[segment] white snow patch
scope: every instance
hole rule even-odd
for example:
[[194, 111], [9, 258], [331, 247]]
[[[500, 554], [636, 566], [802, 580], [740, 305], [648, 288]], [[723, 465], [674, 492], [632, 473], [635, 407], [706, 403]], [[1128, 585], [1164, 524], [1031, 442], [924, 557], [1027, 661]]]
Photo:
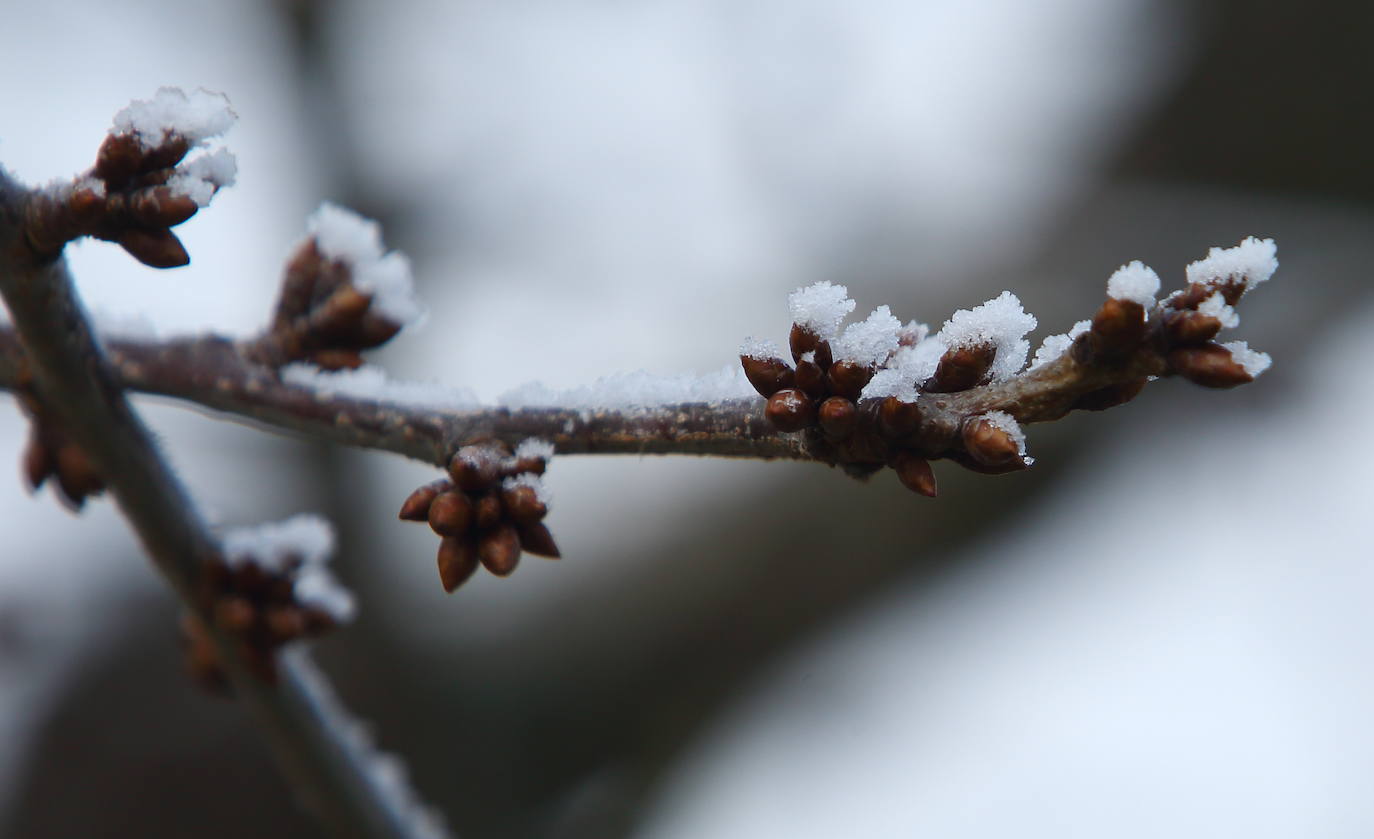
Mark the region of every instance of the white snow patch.
[[745, 338], [739, 349], [740, 355], [744, 357], [764, 360], [779, 359], [783, 358], [780, 348], [775, 342], [765, 339], [758, 339], [751, 336]]
[[251, 562], [269, 572], [279, 573], [285, 570], [287, 559], [300, 558], [302, 564], [297, 571], [293, 591], [299, 601], [322, 609], [340, 622], [350, 620], [356, 611], [353, 596], [327, 571], [326, 564], [334, 550], [335, 540], [332, 526], [319, 515], [301, 514], [284, 521], [226, 530], [221, 537], [226, 563], [232, 568]]
[[111, 133], [135, 133], [145, 149], [157, 148], [162, 143], [167, 133], [175, 133], [183, 137], [194, 147], [228, 130], [237, 119], [225, 94], [199, 89], [188, 96], [182, 89], [174, 87], [161, 87], [150, 100], [136, 100], [115, 115]]
[[351, 370], [325, 371], [313, 365], [302, 363], [293, 363], [283, 367], [279, 373], [283, 382], [312, 389], [321, 398], [341, 396], [378, 402], [391, 402], [418, 407], [448, 410], [474, 410], [482, 406], [472, 391], [462, 388], [453, 388], [434, 383], [400, 381], [390, 379], [384, 370], [378, 366], [367, 365]]
[[1240, 322], [1239, 316], [1232, 306], [1226, 304], [1224, 297], [1221, 292], [1216, 292], [1198, 305], [1197, 311], [1201, 314], [1215, 317], [1221, 324], [1222, 328], [1236, 328]]
[[527, 383], [505, 393], [498, 398], [498, 404], [507, 408], [544, 407], [580, 410], [608, 410], [690, 403], [712, 404], [741, 399], [756, 400], [758, 396], [738, 364], [726, 366], [716, 373], [705, 375], [682, 374], [666, 376], [651, 374], [643, 370], [604, 377], [589, 385], [567, 389], [557, 389], [539, 382]]
[[505, 478], [502, 483], [503, 489], [511, 490], [524, 486], [529, 487], [535, 491], [536, 496], [540, 503], [546, 507], [550, 506], [551, 495], [540, 475], [532, 473], [522, 473], [517, 475]]
[[1136, 302], [1148, 309], [1155, 304], [1155, 297], [1160, 287], [1160, 279], [1153, 269], [1136, 260], [1120, 267], [1108, 280], [1107, 289], [1109, 297], [1119, 300]]
[[904, 402], [915, 402], [919, 394], [918, 388], [936, 371], [940, 359], [948, 349], [944, 343], [936, 339], [930, 339], [917, 344], [913, 347], [902, 347], [892, 357], [885, 368], [878, 371], [860, 394], [861, 399], [894, 397]]
[[175, 193], [192, 198], [200, 208], [207, 207], [217, 189], [230, 186], [236, 182], [237, 164], [235, 157], [228, 149], [221, 148], [210, 153], [202, 155], [178, 167], [166, 185]]
[[899, 330], [899, 340], [905, 342], [905, 345], [910, 346], [917, 344], [925, 340], [929, 334], [930, 328], [927, 324], [911, 320]]
[[308, 235], [314, 238], [322, 256], [349, 264], [354, 287], [373, 296], [372, 309], [399, 324], [406, 325], [417, 322], [423, 313], [415, 293], [409, 260], [399, 252], [384, 253], [379, 224], [335, 204], [324, 202], [309, 218], [307, 224]]
[[887, 304], [877, 307], [864, 321], [850, 324], [833, 344], [833, 356], [835, 361], [847, 361], [862, 365], [877, 365], [883, 363], [899, 346], [901, 332], [903, 328], [901, 322], [892, 315]]
[[1250, 349], [1245, 341], [1226, 342], [1221, 345], [1231, 353], [1233, 360], [1240, 364], [1252, 378], [1256, 378], [1272, 365], [1272, 359], [1268, 354]]
[[822, 281], [807, 287], [799, 289], [789, 295], [789, 307], [793, 323], [809, 329], [823, 340], [829, 341], [835, 337], [843, 320], [854, 310], [856, 304], [848, 295], [846, 287]]
[[1247, 282], [1247, 290], [1269, 279], [1277, 269], [1276, 246], [1272, 239], [1259, 240], [1252, 236], [1241, 241], [1237, 246], [1224, 249], [1213, 246], [1205, 258], [1189, 264], [1185, 270], [1189, 283], [1216, 283], [1231, 280], [1243, 280]]
[[513, 455], [517, 460], [527, 458], [538, 458], [548, 461], [554, 456], [555, 450], [554, 444], [539, 438], [527, 438], [517, 445]]
[[936, 339], [952, 349], [991, 344], [996, 347], [996, 355], [989, 372], [993, 381], [1007, 380], [1024, 366], [1030, 343], [1023, 337], [1037, 325], [1036, 317], [1024, 311], [1017, 295], [1005, 290], [1001, 295], [970, 310], [959, 310], [945, 323]]
[[1028, 466], [1034, 463], [1034, 458], [1026, 456], [1026, 438], [1023, 430], [1018, 422], [1010, 414], [1000, 411], [993, 411], [982, 415], [981, 418], [994, 427], [1007, 433], [1016, 444], [1023, 462]]
[[1069, 332], [1046, 336], [1037, 350], [1028, 370], [1034, 370], [1059, 358], [1071, 347], [1075, 339], [1090, 329], [1091, 325], [1091, 320], [1082, 320], [1075, 323]]

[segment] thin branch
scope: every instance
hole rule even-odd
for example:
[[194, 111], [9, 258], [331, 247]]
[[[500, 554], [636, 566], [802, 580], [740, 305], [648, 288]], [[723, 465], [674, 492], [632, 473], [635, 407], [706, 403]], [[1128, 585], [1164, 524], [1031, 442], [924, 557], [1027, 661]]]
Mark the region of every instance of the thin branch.
[[[25, 232], [23, 221], [28, 194], [0, 169], [0, 291], [15, 323], [2, 369], [13, 375], [20, 363], [12, 353], [21, 344], [40, 398], [95, 465], [154, 563], [188, 607], [213, 627], [195, 591], [206, 564], [219, 555], [219, 546], [192, 501], [160, 455], [150, 435], [125, 398], [92, 332], [63, 260], [38, 254]], [[375, 757], [330, 727], [335, 716], [322, 702], [317, 683], [296, 659], [284, 659], [277, 684], [269, 684], [251, 675], [230, 640], [216, 635], [217, 644], [238, 696], [263, 728], [288, 776], [318, 816], [339, 836], [400, 837], [418, 836], [410, 809], [391, 790], [380, 788], [369, 766]]]

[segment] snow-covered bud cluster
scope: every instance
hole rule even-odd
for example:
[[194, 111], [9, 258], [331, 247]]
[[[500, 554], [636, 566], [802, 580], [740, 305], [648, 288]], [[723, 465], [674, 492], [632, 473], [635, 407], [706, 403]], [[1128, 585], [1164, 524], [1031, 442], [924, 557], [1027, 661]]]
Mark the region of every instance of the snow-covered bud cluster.
[[405, 521], [427, 522], [441, 540], [436, 561], [444, 591], [451, 593], [475, 572], [479, 564], [498, 577], [506, 577], [515, 570], [522, 552], [555, 559], [561, 555], [543, 520], [548, 511], [549, 496], [541, 478], [554, 447], [542, 440], [528, 439], [513, 450], [497, 442], [474, 444], [459, 449], [449, 462], [449, 477], [418, 488], [405, 501], [398, 516]]
[[32, 492], [37, 492], [50, 476], [54, 478], [59, 499], [71, 510], [78, 511], [83, 507], [86, 497], [102, 493], [106, 485], [83, 450], [68, 438], [30, 389], [22, 388], [15, 391], [22, 409], [30, 418], [30, 436], [22, 456], [22, 470]]
[[402, 328], [420, 317], [421, 309], [415, 297], [409, 263], [401, 253], [384, 251], [378, 224], [340, 207], [325, 203], [309, 219], [307, 236], [300, 244], [287, 264], [273, 321], [267, 333], [248, 347], [249, 355], [275, 368], [291, 362], [308, 362], [326, 370], [353, 369], [362, 365], [361, 352], [380, 346], [396, 335]]
[[945, 457], [977, 472], [1001, 473], [1029, 467], [1021, 423], [1058, 419], [1072, 410], [1101, 410], [1131, 401], [1152, 378], [1176, 373], [1208, 387], [1228, 387], [1251, 381], [1270, 364], [1268, 356], [1249, 350], [1245, 343], [1214, 344], [1218, 330], [1239, 324], [1233, 307], [1246, 290], [1269, 278], [1277, 267], [1273, 241], [1248, 238], [1235, 248], [1217, 249], [1188, 267], [1189, 288], [1156, 303], [1160, 282], [1154, 271], [1137, 261], [1121, 267], [1107, 281], [1108, 298], [1091, 319], [1078, 322], [1068, 333], [1047, 337], [1027, 370], [1028, 334], [1038, 324], [1010, 291], [970, 310], [957, 311], [934, 336], [921, 324], [902, 325], [883, 305], [863, 321], [840, 329], [854, 306], [844, 287], [821, 282], [791, 295], [790, 364], [772, 342], [750, 338], [742, 344], [740, 357], [747, 379], [766, 399], [765, 416], [780, 432], [801, 433], [809, 453], [861, 477], [890, 465], [909, 489], [934, 496], [935, 482], [928, 460]]
[[[228, 531], [223, 538], [223, 556], [208, 563], [201, 580], [199, 598], [217, 629], [232, 637], [256, 676], [270, 682], [276, 679], [275, 651], [283, 645], [299, 639], [319, 636], [350, 620], [355, 612], [353, 596], [334, 579], [325, 566], [335, 546], [332, 530], [322, 518], [300, 514], [282, 522]], [[188, 616], [183, 622], [188, 668], [198, 681], [211, 688], [227, 685], [214, 646], [197, 617]]]
[[189, 263], [189, 255], [171, 228], [189, 219], [222, 187], [234, 184], [237, 166], [233, 155], [223, 147], [183, 162], [188, 153], [227, 130], [237, 119], [224, 96], [202, 90], [189, 95], [176, 88], [161, 88], [152, 99], [136, 101], [116, 115], [112, 129], [100, 147], [94, 168], [74, 181], [60, 183], [34, 195], [26, 209], [26, 230], [30, 244], [40, 253], [55, 254], [69, 241], [84, 235], [115, 242], [143, 264], [158, 268], [178, 267]]

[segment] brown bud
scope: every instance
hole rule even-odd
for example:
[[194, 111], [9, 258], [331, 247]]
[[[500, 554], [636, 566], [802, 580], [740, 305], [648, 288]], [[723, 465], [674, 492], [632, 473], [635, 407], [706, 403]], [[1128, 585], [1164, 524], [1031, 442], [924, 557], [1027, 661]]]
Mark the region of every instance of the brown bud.
[[521, 551], [521, 545], [516, 527], [510, 525], [501, 525], [482, 536], [478, 543], [477, 552], [479, 560], [488, 571], [496, 576], [505, 577], [512, 573], [517, 566]]
[[1094, 350], [1112, 356], [1119, 356], [1137, 347], [1144, 338], [1146, 327], [1144, 307], [1139, 302], [1109, 297], [1093, 317], [1090, 332], [1095, 337]]
[[230, 595], [219, 598], [213, 606], [214, 623], [226, 632], [241, 634], [251, 629], [257, 620], [257, 611], [251, 602], [245, 597], [234, 595]]
[[186, 138], [180, 135], [168, 132], [164, 134], [157, 146], [145, 152], [142, 156], [140, 171], [146, 172], [173, 167], [183, 159], [190, 149], [190, 144]]
[[902, 484], [911, 490], [924, 496], [934, 498], [937, 494], [936, 480], [929, 461], [910, 452], [901, 452], [894, 458], [892, 466]]
[[1164, 317], [1164, 328], [1170, 343], [1174, 345], [1196, 345], [1206, 343], [1216, 337], [1222, 327], [1218, 318], [1191, 310], [1177, 311], [1170, 310]]
[[40, 436], [36, 435], [31, 435], [23, 454], [22, 464], [23, 472], [31, 492], [39, 489], [49, 475], [53, 474], [56, 468], [56, 459], [51, 449], [41, 441]]
[[455, 483], [462, 489], [472, 492], [481, 491], [491, 486], [500, 476], [502, 456], [495, 449], [485, 446], [476, 445], [461, 447], [449, 462], [449, 471]]
[[119, 245], [140, 262], [153, 268], [168, 268], [179, 267], [189, 264], [190, 259], [188, 254], [178, 238], [168, 230], [150, 230], [131, 228], [120, 233], [116, 241]]
[[1230, 351], [1217, 344], [1206, 344], [1199, 347], [1190, 347], [1175, 349], [1168, 354], [1169, 365], [1174, 371], [1197, 384], [1213, 388], [1228, 388], [1251, 382], [1253, 378], [1242, 365], [1234, 360]]
[[979, 384], [984, 380], [996, 354], [996, 347], [990, 343], [969, 347], [951, 348], [942, 357], [934, 375], [923, 385], [923, 389], [930, 392], [943, 393], [955, 392], [969, 389]]
[[464, 535], [472, 528], [475, 517], [474, 504], [463, 492], [455, 490], [445, 490], [437, 493], [428, 506], [427, 520], [432, 530], [440, 536], [456, 537]]
[[518, 484], [512, 487], [503, 489], [501, 493], [501, 503], [508, 517], [517, 524], [534, 523], [540, 521], [547, 513], [547, 507], [539, 500], [537, 492], [532, 486]]
[[819, 364], [809, 361], [803, 360], [797, 362], [795, 373], [795, 387], [815, 399], [823, 399], [828, 393], [826, 374]]
[[547, 466], [547, 462], [544, 458], [535, 456], [528, 456], [517, 459], [511, 467], [506, 473], [512, 475], [527, 473], [538, 475], [544, 474]]
[[1168, 307], [1177, 310], [1194, 310], [1215, 292], [1209, 285], [1198, 283], [1191, 283], [1186, 289], [1168, 298], [1166, 302]]
[[334, 290], [325, 300], [311, 312], [310, 319], [312, 328], [322, 331], [341, 330], [354, 325], [369, 308], [372, 302], [372, 295], [361, 292], [349, 283]]
[[845, 397], [836, 396], [826, 399], [820, 406], [818, 412], [818, 422], [827, 437], [837, 441], [846, 439], [852, 435], [858, 423], [858, 410], [856, 404]]
[[857, 402], [864, 387], [868, 384], [875, 372], [871, 367], [850, 361], [837, 361], [832, 364], [827, 372], [827, 376], [830, 392]]
[[878, 411], [879, 427], [883, 434], [890, 439], [899, 439], [907, 436], [916, 430], [920, 417], [920, 407], [914, 402], [905, 402], [895, 397], [886, 397], [879, 405]]
[[68, 200], [68, 206], [78, 223], [82, 225], [90, 224], [101, 216], [105, 212], [106, 204], [106, 199], [91, 189], [80, 189], [74, 191]]
[[233, 590], [254, 599], [262, 597], [270, 586], [272, 579], [255, 561], [241, 561], [231, 569], [231, 585]]
[[802, 391], [794, 388], [786, 388], [778, 391], [768, 399], [765, 411], [767, 417], [780, 431], [787, 432], [799, 431], [810, 426], [814, 422], [816, 409], [815, 402]]
[[376, 312], [370, 311], [363, 315], [359, 323], [360, 338], [365, 347], [377, 347], [383, 345], [401, 331], [404, 325]]
[[420, 487], [411, 493], [404, 502], [399, 514], [401, 520], [421, 522], [427, 521], [430, 507], [435, 498], [443, 491], [451, 487], [450, 481], [440, 479]]
[[441, 541], [437, 556], [437, 563], [442, 585], [447, 593], [451, 593], [471, 576], [478, 566], [477, 548], [475, 540], [467, 538], [446, 538]]
[[477, 528], [483, 530], [489, 530], [497, 526], [502, 520], [504, 512], [500, 496], [493, 492], [477, 498], [474, 505], [474, 514], [473, 519]]
[[801, 360], [802, 356], [808, 352], [816, 352], [813, 361], [824, 369], [828, 368], [832, 362], [832, 352], [829, 343], [820, 339], [819, 335], [806, 328], [794, 323], [789, 336], [789, 345], [795, 362]]
[[305, 634], [307, 626], [306, 618], [299, 607], [293, 604], [284, 604], [270, 607], [264, 611], [264, 623], [272, 639], [279, 644], [285, 643], [298, 638]]
[[140, 169], [144, 156], [142, 145], [137, 136], [130, 134], [107, 135], [98, 151], [94, 171], [96, 176], [111, 186], [116, 187], [123, 185]]
[[59, 487], [67, 498], [77, 509], [81, 507], [86, 497], [97, 494], [103, 490], [104, 483], [83, 451], [73, 443], [64, 443], [58, 449], [56, 455], [56, 476]]
[[1078, 398], [1073, 405], [1074, 409], [1095, 411], [1104, 410], [1121, 405], [1135, 398], [1148, 382], [1148, 376], [1135, 379], [1089, 392]]
[[309, 361], [324, 370], [333, 371], [349, 369], [356, 369], [362, 366], [363, 358], [357, 351], [344, 349], [328, 348], [312, 351], [308, 356]]
[[547, 526], [541, 523], [536, 523], [518, 526], [518, 533], [520, 544], [524, 551], [535, 555], [553, 559], [559, 559], [561, 555]]
[[135, 193], [130, 203], [130, 208], [133, 215], [140, 223], [150, 227], [169, 227], [181, 224], [196, 214], [199, 208], [196, 202], [188, 196], [177, 194], [165, 186], [142, 190]]
[[779, 390], [794, 386], [794, 371], [783, 358], [769, 358], [763, 359], [741, 354], [741, 363], [747, 379], [754, 388], [764, 397], [769, 397]]
[[996, 468], [1006, 467], [1025, 468], [1018, 443], [1009, 432], [999, 427], [991, 421], [982, 417], [974, 417], [965, 422], [962, 437], [967, 451], [976, 462], [984, 466]]

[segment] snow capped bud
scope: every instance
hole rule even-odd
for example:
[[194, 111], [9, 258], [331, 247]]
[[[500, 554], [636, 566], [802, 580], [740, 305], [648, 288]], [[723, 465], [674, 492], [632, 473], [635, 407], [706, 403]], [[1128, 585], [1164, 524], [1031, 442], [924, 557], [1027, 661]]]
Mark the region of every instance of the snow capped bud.
[[548, 512], [546, 497], [547, 491], [538, 477], [531, 474], [522, 474], [504, 480], [502, 484], [501, 496], [501, 505], [507, 517], [517, 524], [534, 523], [542, 519]]
[[[476, 517], [473, 502], [463, 493], [454, 489], [436, 493], [428, 507], [427, 520], [432, 530], [440, 536], [453, 537], [462, 536], [470, 530]], [[421, 492], [428, 488], [422, 488], [416, 492]]]
[[518, 532], [514, 526], [503, 524], [480, 537], [477, 548], [478, 559], [487, 570], [494, 575], [501, 577], [510, 575], [518, 564], [521, 551], [521, 546]]
[[1249, 288], [1267, 281], [1277, 269], [1276, 246], [1272, 239], [1261, 240], [1249, 236], [1233, 248], [1212, 247], [1206, 257], [1187, 266], [1186, 272], [1189, 283], [1205, 286], [1222, 293], [1227, 304], [1234, 305]]
[[746, 377], [752, 386], [764, 397], [769, 397], [781, 389], [794, 386], [794, 372], [791, 366], [781, 357], [771, 357], [763, 358], [742, 354], [740, 358]]
[[1104, 410], [1121, 405], [1135, 398], [1149, 381], [1148, 376], [1098, 389], [1085, 394], [1077, 399], [1072, 406], [1074, 409], [1096, 411]]
[[776, 391], [768, 400], [765, 411], [767, 418], [782, 432], [796, 432], [808, 427], [814, 423], [816, 406], [814, 401], [804, 392], [794, 387]]
[[815, 353], [807, 353], [796, 364], [794, 387], [803, 391], [814, 399], [822, 399], [827, 395], [826, 372], [817, 364], [812, 361]]
[[557, 560], [561, 555], [548, 528], [542, 522], [518, 526], [519, 542], [524, 551], [535, 555]]
[[199, 210], [199, 205], [189, 197], [173, 193], [170, 189], [164, 186], [160, 186], [135, 192], [129, 203], [129, 208], [134, 217], [142, 224], [151, 227], [168, 227], [183, 223], [194, 215]]
[[815, 353], [811, 360], [824, 369], [829, 367], [833, 360], [830, 344], [819, 337], [816, 333], [801, 325], [794, 323], [789, 336], [789, 344], [794, 361], [798, 362], [808, 353]]
[[886, 397], [879, 405], [878, 411], [879, 427], [883, 434], [890, 439], [900, 439], [909, 435], [916, 430], [920, 417], [920, 409], [916, 402], [906, 402], [894, 397]]
[[826, 436], [832, 440], [838, 441], [846, 439], [852, 435], [858, 423], [858, 410], [855, 403], [844, 397], [835, 396], [827, 399], [821, 404], [818, 413], [818, 422]]
[[1216, 317], [1191, 310], [1170, 310], [1164, 316], [1163, 327], [1169, 342], [1175, 345], [1198, 345], [1213, 340], [1222, 327], [1221, 321]]
[[1013, 418], [1003, 412], [991, 412], [984, 415], [971, 418], [965, 422], [962, 436], [965, 447], [969, 454], [979, 465], [994, 469], [1008, 468], [1015, 469], [1023, 468], [1027, 465], [1024, 461], [1024, 435]]
[[138, 139], [130, 134], [110, 134], [105, 139], [98, 150], [94, 172], [95, 176], [113, 187], [121, 186], [127, 182], [139, 171], [144, 159], [144, 151]]
[[1195, 347], [1178, 348], [1168, 353], [1169, 366], [1177, 373], [1197, 384], [1212, 388], [1228, 388], [1251, 382], [1254, 378], [1244, 365], [1235, 359], [1231, 351], [1223, 346], [1213, 343]]
[[1090, 333], [1093, 337], [1092, 350], [1106, 356], [1119, 356], [1137, 347], [1144, 338], [1146, 323], [1144, 307], [1137, 301], [1109, 297], [1092, 319]]
[[441, 541], [437, 555], [437, 563], [442, 585], [447, 593], [451, 593], [470, 577], [479, 565], [476, 543], [470, 539], [447, 537]]
[[500, 476], [502, 456], [489, 446], [479, 445], [461, 447], [449, 462], [449, 472], [457, 486], [466, 491], [475, 492], [484, 490], [491, 486]]
[[1155, 271], [1137, 260], [1121, 267], [1108, 279], [1107, 289], [1109, 297], [1118, 300], [1135, 302], [1143, 308], [1155, 305], [1155, 297], [1160, 287], [1160, 280]]
[[995, 345], [988, 343], [956, 347], [947, 350], [941, 358], [935, 373], [922, 389], [929, 392], [946, 393], [967, 390], [981, 383], [985, 378], [996, 356], [997, 350]]
[[153, 268], [169, 268], [185, 266], [191, 261], [189, 255], [178, 238], [167, 229], [151, 230], [136, 228], [130, 228], [120, 233], [115, 240], [123, 249], [140, 262]]
[[934, 498], [937, 494], [936, 480], [929, 461], [910, 452], [901, 452], [893, 459], [892, 466], [902, 484], [912, 491], [924, 496]]
[[427, 521], [431, 504], [440, 493], [452, 486], [449, 481], [441, 479], [420, 487], [411, 493], [404, 502], [399, 514], [399, 519], [407, 521]]
[[851, 400], [858, 400], [864, 388], [871, 380], [875, 372], [874, 368], [851, 361], [838, 361], [833, 363], [827, 372], [828, 385], [831, 392]]

